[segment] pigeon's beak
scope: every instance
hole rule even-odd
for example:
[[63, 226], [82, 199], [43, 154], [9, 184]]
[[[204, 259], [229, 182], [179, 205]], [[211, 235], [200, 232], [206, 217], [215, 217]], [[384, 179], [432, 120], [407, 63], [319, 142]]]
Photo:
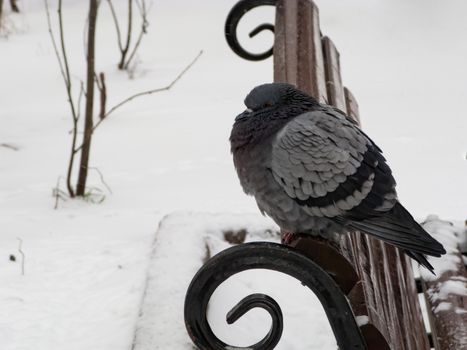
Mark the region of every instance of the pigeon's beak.
[[252, 109], [248, 108], [244, 111], [244, 112], [238, 115], [235, 119], [235, 121], [236, 121], [249, 117], [249, 116], [253, 111]]

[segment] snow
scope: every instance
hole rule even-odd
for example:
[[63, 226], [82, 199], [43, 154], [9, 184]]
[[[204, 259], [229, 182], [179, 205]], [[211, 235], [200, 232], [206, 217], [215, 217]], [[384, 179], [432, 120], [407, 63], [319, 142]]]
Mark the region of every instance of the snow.
[[446, 254], [441, 259], [433, 257], [428, 257], [429, 262], [433, 265], [436, 275], [431, 274], [427, 269], [420, 269], [421, 276], [427, 281], [433, 281], [446, 272], [451, 271], [457, 271], [462, 261], [462, 256], [459, 252], [459, 242], [464, 239], [465, 229], [461, 224], [454, 225], [453, 223], [439, 219], [437, 215], [430, 215], [422, 224], [423, 228], [428, 232], [442, 244], [446, 250]]
[[[460, 314], [467, 312], [464, 307], [452, 305], [452, 301], [467, 297], [467, 278], [451, 272], [458, 271], [463, 262], [459, 250], [459, 242], [464, 239], [465, 229], [460, 223], [456, 225], [451, 222], [439, 219], [436, 215], [431, 215], [421, 224], [431, 235], [442, 243], [446, 250], [446, 254], [441, 258], [428, 257], [429, 261], [433, 265], [436, 276], [421, 268], [420, 273], [423, 280], [431, 282], [426, 292], [427, 296], [434, 305], [433, 312], [435, 313], [451, 311]], [[459, 334], [465, 333], [465, 329], [459, 329]], [[447, 274], [447, 277], [442, 275]], [[457, 304], [462, 306], [462, 303]]]
[[[141, 341], [154, 342], [148, 333], [155, 332], [159, 349], [183, 349], [189, 346], [179, 314], [173, 313], [152, 328], [138, 319], [148, 276], [158, 276], [150, 264], [150, 257], [173, 257], [177, 243], [168, 238], [163, 242], [154, 234], [163, 215], [176, 211], [258, 213], [254, 201], [242, 193], [232, 166], [227, 139], [234, 116], [243, 110], [243, 97], [253, 86], [272, 80], [272, 59], [255, 64], [236, 57], [225, 44], [222, 26], [234, 0], [207, 0], [202, 3], [181, 0], [155, 1], [151, 12], [149, 32], [143, 41], [133, 79], [116, 69], [118, 50], [112, 21], [106, 2], [102, 2], [98, 19], [97, 70], [106, 72], [109, 107], [136, 92], [167, 85], [202, 48], [204, 53], [200, 60], [171, 91], [144, 97], [122, 107], [96, 130], [90, 164], [102, 172], [113, 193], [106, 190], [95, 170], [91, 172], [89, 184], [104, 190], [105, 199], [100, 205], [82, 201], [61, 201], [56, 211], [51, 194], [59, 176], [65, 174], [69, 151], [71, 122], [65, 92], [47, 32], [42, 0], [21, 0], [22, 14], [9, 16], [10, 34], [0, 38], [0, 237], [0, 338], [2, 350], [67, 349], [127, 350], [132, 346], [137, 326]], [[391, 2], [318, 0], [322, 31], [331, 36], [340, 51], [343, 79], [358, 99], [366, 132], [383, 148], [397, 178], [401, 200], [417, 218], [432, 212], [450, 220], [465, 220], [467, 190], [465, 160], [467, 126], [464, 120], [467, 42], [465, 38], [467, 23], [463, 18], [467, 4], [460, 0], [445, 2], [396, 0]], [[84, 1], [64, 0], [65, 27], [75, 94], [84, 73], [83, 37], [87, 6]], [[310, 303], [296, 314], [305, 344], [325, 349], [330, 340], [326, 322], [309, 292], [298, 286]], [[178, 283], [179, 291], [164, 295], [178, 304], [187, 284], [199, 265], [200, 246], [188, 232], [197, 230], [189, 225], [178, 230], [188, 234], [178, 241], [184, 244], [183, 258], [194, 262], [179, 267], [184, 278], [171, 274], [164, 281]], [[273, 39], [264, 33], [249, 42], [246, 33], [264, 19], [272, 19], [272, 8], [249, 14], [241, 26], [241, 37], [252, 50], [266, 49]], [[212, 317], [219, 320], [219, 335], [230, 336], [223, 326], [225, 312], [237, 299], [220, 307]], [[244, 215], [237, 221], [225, 218], [233, 228], [243, 223], [257, 227], [269, 226], [262, 218], [244, 222]], [[215, 252], [223, 247], [215, 232], [226, 223], [214, 224], [209, 247]], [[238, 327], [250, 317], [268, 321], [267, 316], [254, 310], [231, 327]], [[25, 275], [21, 275], [21, 256], [17, 250], [20, 237], [25, 255]], [[266, 284], [276, 288], [280, 280], [265, 274]], [[252, 290], [241, 277], [236, 283], [246, 292]], [[115, 1], [117, 11], [124, 14], [125, 2]], [[167, 244], [165, 254], [152, 249]], [[289, 345], [290, 337], [284, 332], [284, 349]], [[170, 320], [179, 324], [174, 329], [167, 326]], [[292, 310], [284, 299], [283, 310]], [[446, 269], [454, 262], [446, 258]], [[8, 261], [12, 253], [17, 261]]]
[[355, 318], [358, 326], [360, 327], [369, 323], [369, 319], [367, 315], [363, 315], [359, 316], [356, 316]]
[[459, 280], [453, 280], [447, 281], [442, 284], [439, 289], [439, 292], [435, 295], [432, 296], [432, 299], [435, 300], [441, 299], [445, 299], [450, 295], [467, 296], [467, 283], [466, 285], [467, 279], [463, 278]]
[[[129, 215], [123, 220], [119, 220], [120, 230], [109, 230], [109, 213], [94, 213], [86, 215], [87, 208], [81, 208], [79, 216], [70, 212], [55, 216], [44, 231], [36, 228], [42, 221], [40, 214], [30, 213], [28, 219], [10, 218], [15, 221], [15, 226], [2, 219], [2, 243], [0, 247], [0, 254], [3, 258], [1, 273], [0, 303], [2, 311], [0, 318], [1, 349], [44, 349], [51, 348], [82, 349], [92, 344], [98, 349], [129, 349], [133, 335], [133, 326], [138, 316], [138, 305], [142, 297], [146, 262], [150, 243], [148, 234], [139, 233], [128, 235], [134, 222], [142, 218], [138, 215]], [[21, 275], [21, 258], [17, 250], [18, 245], [17, 236], [23, 239], [22, 249], [25, 253], [25, 276]], [[16, 263], [6, 261], [9, 254], [16, 255]]]
[[443, 311], [448, 311], [452, 308], [452, 304], [447, 302], [442, 302], [438, 304], [433, 311], [435, 313], [437, 313]]
[[[147, 292], [142, 308], [142, 314], [137, 327], [135, 350], [156, 349], [167, 349], [177, 344], [182, 348], [188, 349], [189, 340], [182, 317], [185, 293], [192, 278], [208, 255], [214, 255], [231, 246], [224, 238], [226, 232], [236, 232], [247, 230], [245, 242], [260, 241], [280, 242], [276, 225], [258, 214], [224, 214], [176, 213], [165, 217], [160, 225], [154, 247], [154, 253], [149, 275]], [[264, 293], [274, 298], [280, 305], [284, 314], [284, 333], [276, 349], [335, 349], [336, 345], [324, 311], [313, 293], [296, 280], [283, 274], [265, 270], [250, 270], [235, 275], [223, 283], [212, 295], [209, 306], [208, 319], [215, 335], [230, 345], [247, 346], [255, 343], [267, 334], [271, 322], [266, 311], [259, 309], [252, 310], [232, 325], [227, 325], [225, 318], [228, 311], [245, 296], [254, 293]]]

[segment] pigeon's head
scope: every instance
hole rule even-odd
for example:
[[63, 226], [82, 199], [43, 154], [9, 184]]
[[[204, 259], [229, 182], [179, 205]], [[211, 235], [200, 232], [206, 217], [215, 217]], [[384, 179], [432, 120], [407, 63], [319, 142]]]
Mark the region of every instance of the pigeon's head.
[[249, 93], [245, 99], [246, 110], [235, 118], [235, 121], [230, 138], [232, 150], [239, 149], [246, 145], [251, 145], [260, 143], [282, 128], [287, 122], [293, 118], [306, 112], [311, 111], [319, 105], [317, 101], [311, 97], [295, 88], [293, 85], [282, 83], [271, 83], [261, 85], [256, 87]]
[[244, 112], [237, 117], [237, 119], [257, 117], [258, 116], [266, 116], [271, 119], [289, 117], [289, 118], [302, 113], [308, 110], [313, 106], [318, 105], [318, 102], [311, 97], [300, 91], [290, 84], [282, 83], [270, 83], [257, 86], [248, 94], [244, 101], [247, 108]]

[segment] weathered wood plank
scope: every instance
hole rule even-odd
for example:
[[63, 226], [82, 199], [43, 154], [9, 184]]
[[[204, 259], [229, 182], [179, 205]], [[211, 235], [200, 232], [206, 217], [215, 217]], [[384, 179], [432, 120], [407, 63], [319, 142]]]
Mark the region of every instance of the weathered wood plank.
[[[403, 276], [402, 269], [402, 263], [398, 255], [399, 249], [384, 243], [380, 241], [379, 243], [383, 259], [383, 271], [385, 278], [382, 282], [383, 288], [386, 287], [384, 292], [385, 302], [388, 308], [388, 316], [391, 320], [391, 325], [389, 329], [392, 339], [397, 341], [397, 348], [404, 349], [410, 349], [411, 340], [407, 333], [407, 328], [410, 327], [409, 316], [411, 310], [406, 310], [403, 306], [406, 296], [404, 295], [405, 285], [401, 285], [400, 277]], [[425, 332], [420, 333], [424, 334]]]
[[322, 40], [323, 51], [325, 64], [325, 72], [327, 92], [328, 99], [328, 103], [333, 105], [346, 113], [347, 108], [343, 85], [341, 76], [340, 65], [339, 53], [331, 39], [329, 37], [325, 36]]
[[408, 314], [410, 327], [407, 327], [406, 332], [410, 337], [412, 346], [411, 349], [417, 350], [418, 349], [429, 349], [430, 345], [428, 336], [417, 336], [421, 334], [426, 334], [426, 329], [423, 320], [419, 319], [419, 315], [422, 315], [412, 266], [412, 260], [399, 249], [400, 260], [402, 263], [402, 272], [399, 273], [400, 285], [406, 287], [401, 287], [400, 292], [401, 296], [413, 311]]
[[306, 0], [278, 0], [276, 7], [275, 42], [274, 47], [274, 82], [288, 82], [309, 93], [321, 102], [327, 102], [327, 96], [324, 67], [324, 63], [319, 26], [319, 16], [318, 9], [312, 1]]
[[373, 239], [359, 232], [352, 232], [352, 242], [356, 263], [359, 270], [362, 283], [362, 287], [368, 311], [369, 323], [373, 325], [381, 333], [382, 337], [386, 340], [388, 348], [391, 348], [391, 340], [390, 333], [388, 332], [386, 315], [384, 311], [384, 305], [381, 296], [381, 291], [377, 283], [378, 269], [379, 253], [373, 250]]
[[349, 116], [356, 121], [361, 127], [361, 122], [359, 114], [359, 109], [358, 104], [354, 96], [351, 92], [347, 87], [344, 87], [344, 91], [346, 104], [346, 109], [348, 116]]

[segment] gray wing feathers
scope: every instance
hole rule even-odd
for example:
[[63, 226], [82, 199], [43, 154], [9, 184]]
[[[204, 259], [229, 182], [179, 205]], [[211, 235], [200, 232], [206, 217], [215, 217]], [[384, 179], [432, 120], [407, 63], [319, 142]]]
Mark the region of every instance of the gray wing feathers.
[[[271, 163], [271, 171], [275, 179], [290, 197], [303, 201], [313, 198], [321, 198], [334, 191], [352, 175], [356, 173], [366, 151], [369, 141], [355, 126], [340, 115], [332, 115], [318, 111], [303, 114], [290, 121], [278, 134], [273, 143]], [[309, 208], [314, 216], [338, 216], [341, 210], [347, 210], [359, 204], [371, 188], [372, 183], [370, 181], [360, 189], [355, 189], [355, 193], [349, 193], [347, 200], [336, 203], [332, 206]]]

